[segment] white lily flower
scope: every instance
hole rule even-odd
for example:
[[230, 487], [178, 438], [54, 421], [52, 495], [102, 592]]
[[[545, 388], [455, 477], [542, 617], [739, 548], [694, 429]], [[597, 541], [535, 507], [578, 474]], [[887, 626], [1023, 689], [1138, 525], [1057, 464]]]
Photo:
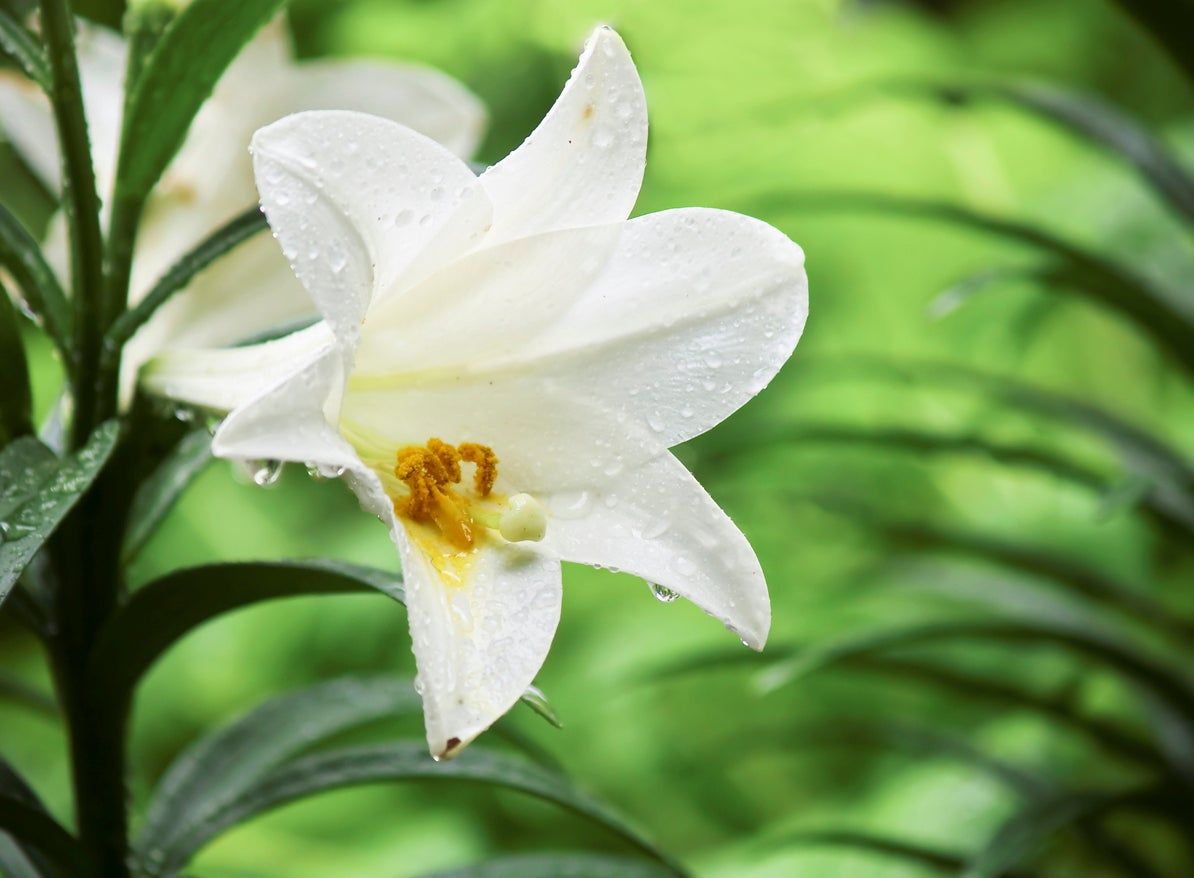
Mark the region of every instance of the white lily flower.
[[[137, 241], [129, 299], [135, 305], [177, 260], [215, 230], [253, 203], [256, 194], [247, 147], [255, 130], [296, 111], [337, 108], [364, 111], [398, 121], [434, 139], [459, 156], [469, 157], [477, 146], [486, 118], [479, 101], [452, 78], [428, 68], [373, 60], [294, 60], [281, 18], [262, 30], [227, 70], [193, 122], [186, 142], [164, 175], [147, 206]], [[124, 356], [126, 395], [137, 367], [166, 344], [221, 345], [250, 337], [318, 314], [273, 242], [263, 236], [250, 240], [215, 264], [164, 306], [129, 344]], [[98, 188], [102, 196], [113, 190], [121, 125], [127, 48], [123, 37], [95, 25], [80, 29], [78, 55]], [[48, 101], [38, 88], [12, 71], [0, 71], [0, 128], [52, 192], [61, 187], [55, 126]], [[47, 252], [63, 276], [68, 269], [65, 224], [60, 215], [51, 223]]]
[[252, 140], [262, 206], [283, 249], [326, 320], [276, 342], [222, 351], [174, 351], [151, 363], [142, 376], [150, 391], [231, 412], [215, 436], [214, 451], [223, 458], [304, 462], [346, 479], [365, 507], [386, 522], [401, 557], [428, 741], [434, 756], [449, 756], [504, 714], [534, 680], [554, 636], [561, 607], [561, 560], [626, 571], [690, 599], [759, 650], [769, 633], [770, 605], [763, 572], [744, 536], [668, 449], [713, 427], [762, 389], [791, 354], [806, 321], [807, 286], [801, 249], [778, 230], [758, 220], [725, 211], [682, 208], [628, 220], [645, 166], [647, 123], [643, 86], [619, 35], [604, 27], [593, 35], [556, 105], [521, 147], [480, 176], [433, 141], [389, 121], [351, 112], [300, 113], [262, 129]]

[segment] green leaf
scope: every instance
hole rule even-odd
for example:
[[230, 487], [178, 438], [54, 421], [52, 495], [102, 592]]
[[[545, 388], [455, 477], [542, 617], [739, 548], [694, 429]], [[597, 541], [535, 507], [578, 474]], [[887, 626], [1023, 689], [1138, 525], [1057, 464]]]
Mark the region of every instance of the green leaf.
[[151, 316], [173, 295], [187, 286], [193, 278], [218, 258], [268, 227], [264, 214], [255, 205], [233, 219], [210, 235], [171, 267], [137, 305], [120, 316], [110, 329], [105, 343], [110, 353], [116, 353]]
[[1101, 663], [1137, 685], [1140, 696], [1148, 698], [1174, 719], [1172, 729], [1174, 740], [1162, 741], [1167, 756], [1186, 771], [1194, 749], [1194, 688], [1187, 677], [1131, 646], [1103, 635], [1064, 625], [1045, 622], [1016, 622], [980, 620], [937, 623], [903, 627], [849, 637], [805, 650], [790, 651], [762, 675], [760, 682], [768, 691], [789, 684], [810, 673], [853, 659], [899, 649], [948, 640], [984, 640], [1012, 646], [1039, 645], [1056, 647]]
[[[1188, 221], [1194, 221], [1194, 180], [1175, 156], [1136, 119], [1095, 95], [1076, 92], [1050, 83], [1015, 82], [949, 83], [902, 81], [894, 84], [896, 91], [930, 95], [944, 102], [955, 105], [986, 100], [1003, 102], [1063, 126], [1088, 141], [1110, 152], [1133, 167], [1140, 175], [1171, 207]], [[1194, 5], [1189, 14], [1194, 15]]]
[[234, 4], [221, 0], [193, 0], [167, 25], [136, 82], [131, 84], [122, 136], [117, 179], [117, 200], [138, 209], [184, 141], [192, 121], [235, 56], [284, 4], [285, 0], [240, 0]]
[[844, 497], [820, 495], [812, 499], [825, 509], [855, 518], [879, 533], [895, 547], [915, 550], [961, 554], [986, 560], [1063, 585], [1071, 592], [1094, 603], [1166, 632], [1183, 642], [1194, 637], [1194, 622], [1176, 615], [1139, 588], [1127, 585], [1082, 562], [1059, 555], [1046, 548], [937, 525], [924, 521], [901, 520]]
[[225, 830], [288, 803], [326, 791], [364, 784], [411, 780], [456, 780], [508, 788], [551, 802], [605, 827], [651, 858], [667, 866], [675, 876], [685, 872], [605, 804], [574, 787], [566, 778], [529, 761], [473, 747], [448, 762], [437, 762], [429, 756], [423, 743], [401, 742], [388, 744], [345, 748], [313, 754], [291, 762], [272, 772], [251, 790], [230, 803], [202, 823], [187, 828], [168, 850], [144, 852], [167, 873], [182, 868], [199, 849]]
[[70, 309], [66, 296], [53, 271], [48, 264], [37, 241], [12, 213], [0, 203], [0, 265], [10, 273], [30, 311], [43, 321], [45, 329], [69, 364], [72, 353], [72, 329]]
[[647, 860], [579, 852], [541, 853], [500, 858], [470, 866], [424, 874], [423, 878], [667, 878], [676, 874], [673, 870]]
[[404, 603], [400, 575], [371, 568], [330, 560], [221, 563], [181, 569], [167, 574], [135, 591], [100, 631], [93, 652], [94, 685], [120, 703], [126, 703], [141, 676], [173, 644], [199, 626], [223, 614], [264, 601], [314, 595], [379, 592], [397, 602]]
[[99, 474], [115, 446], [119, 432], [119, 423], [113, 421], [103, 424], [94, 432], [85, 446], [73, 455], [60, 460], [33, 438], [21, 438], [0, 451], [0, 535], [0, 605], [4, 602], [20, 574]]
[[29, 79], [35, 83], [44, 91], [50, 92], [51, 84], [51, 75], [49, 65], [44, 52], [36, 36], [29, 31], [9, 10], [0, 5], [0, 51], [15, 62]]
[[[1190, 807], [1180, 792], [1175, 794], [1163, 788], [1151, 787], [1142, 790], [1066, 793], [1027, 804], [1004, 822], [980, 852], [974, 856], [961, 874], [963, 878], [997, 878], [1011, 874], [1010, 870], [1028, 860], [1042, 849], [1050, 838], [1064, 830], [1086, 824], [1103, 815], [1124, 808], [1145, 808], [1170, 807], [1175, 810]], [[1140, 861], [1132, 858], [1133, 866]], [[1157, 874], [1150, 869], [1146, 874]], [[1136, 870], [1131, 874], [1143, 874]]]
[[[49, 815], [29, 785], [5, 760], [0, 759], [0, 836], [7, 834], [10, 844], [0, 846], [0, 856], [18, 849], [20, 857], [12, 856], [13, 862], [35, 868], [34, 876], [45, 876], [51, 874], [46, 864], [53, 863], [62, 867], [68, 876], [90, 876], [91, 870], [81, 848], [74, 838]], [[5, 860], [0, 859], [0, 865], [8, 866]]]
[[1186, 73], [1189, 77], [1194, 78], [1194, 55], [1189, 51], [1189, 22], [1194, 14], [1194, 3], [1189, 0], [1118, 0], [1119, 5], [1137, 20], [1168, 52], [1170, 56]]
[[31, 417], [31, 392], [26, 357], [15, 310], [2, 281], [0, 281], [0, 375], [5, 376], [0, 388], [0, 446], [11, 440], [33, 432]]
[[123, 560], [127, 563], [137, 556], [185, 490], [211, 460], [211, 434], [205, 429], [197, 429], [183, 437], [171, 453], [138, 488], [132, 503], [123, 551]]
[[31, 687], [21, 681], [4, 676], [0, 676], [0, 700], [23, 706], [45, 717], [56, 719], [59, 715], [57, 704], [52, 697], [37, 689]]
[[896, 216], [936, 221], [987, 233], [1040, 250], [1054, 261], [1048, 268], [1051, 290], [1075, 292], [1127, 318], [1186, 370], [1194, 372], [1194, 300], [1185, 289], [1171, 289], [1133, 269], [1057, 237], [1031, 224], [994, 217], [951, 203], [879, 194], [836, 192], [810, 193], [773, 193], [751, 200], [751, 208], [789, 214], [794, 210], [858, 210], [877, 211]]
[[0, 874], [12, 878], [48, 878], [49, 873], [43, 872], [13, 838], [6, 833], [0, 832]]
[[[387, 678], [344, 678], [326, 682], [266, 702], [239, 719], [202, 738], [181, 754], [171, 765], [155, 789], [136, 846], [138, 852], [170, 849], [182, 833], [204, 822], [255, 786], [259, 779], [286, 760], [335, 735], [383, 717], [420, 712], [421, 700], [410, 683]], [[142, 866], [147, 875], [156, 874], [153, 858], [147, 856]]]

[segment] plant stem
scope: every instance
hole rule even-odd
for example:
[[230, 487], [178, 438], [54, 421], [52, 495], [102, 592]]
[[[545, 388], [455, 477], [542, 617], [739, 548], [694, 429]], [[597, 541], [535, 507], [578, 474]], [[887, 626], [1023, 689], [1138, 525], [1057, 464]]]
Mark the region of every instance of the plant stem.
[[103, 286], [103, 244], [100, 225], [100, 210], [73, 36], [73, 18], [66, 0], [41, 0], [41, 25], [52, 75], [52, 103], [62, 158], [63, 205], [68, 221], [71, 245], [75, 343], [77, 355], [72, 376], [75, 409], [71, 437], [72, 447], [79, 447], [107, 412], [102, 410], [96, 392], [101, 343], [106, 327], [99, 312]]

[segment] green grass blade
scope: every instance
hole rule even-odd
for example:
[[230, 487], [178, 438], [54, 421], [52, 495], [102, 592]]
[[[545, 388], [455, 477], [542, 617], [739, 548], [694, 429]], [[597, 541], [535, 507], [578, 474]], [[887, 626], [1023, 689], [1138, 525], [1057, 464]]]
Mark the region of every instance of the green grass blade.
[[48, 94], [51, 87], [51, 74], [48, 60], [36, 36], [32, 33], [6, 7], [0, 6], [0, 51], [15, 62], [26, 76]]
[[197, 429], [183, 437], [167, 458], [160, 464], [138, 488], [131, 507], [122, 555], [123, 562], [127, 563], [137, 556], [189, 485], [211, 460], [211, 436], [206, 429]]
[[183, 867], [198, 850], [222, 832], [280, 806], [322, 792], [359, 785], [414, 780], [471, 782], [510, 789], [553, 803], [601, 825], [649, 857], [669, 867], [673, 875], [684, 875], [683, 870], [614, 811], [570, 782], [565, 777], [526, 760], [473, 747], [449, 762], [435, 762], [422, 742], [399, 742], [390, 744], [341, 748], [296, 759], [271, 773], [258, 784], [199, 825], [192, 826], [159, 856], [166, 874]]
[[20, 856], [11, 858], [14, 862], [36, 868], [35, 876], [53, 876], [50, 864], [60, 866], [68, 876], [86, 876], [91, 874], [86, 858], [80, 846], [70, 834], [49, 815], [31, 787], [4, 759], [0, 758], [0, 835], [6, 833], [10, 842], [7, 849], [17, 848]]
[[217, 259], [258, 233], [268, 228], [264, 215], [256, 206], [245, 211], [214, 232], [170, 268], [138, 304], [121, 315], [112, 326], [106, 339], [106, 346], [109, 356], [114, 355], [155, 312], [173, 295], [186, 287], [193, 278]]
[[420, 712], [421, 700], [410, 683], [389, 678], [346, 678], [328, 681], [266, 702], [238, 719], [198, 740], [173, 762], [155, 788], [135, 847], [145, 875], [160, 875], [150, 851], [169, 850], [181, 834], [207, 820], [248, 791], [271, 770], [313, 746], [343, 732], [381, 718]]
[[10, 273], [30, 311], [42, 322], [46, 331], [68, 364], [73, 362], [72, 319], [70, 306], [61, 285], [47, 262], [37, 241], [12, 213], [0, 203], [0, 265]]
[[117, 422], [109, 422], [97, 429], [85, 446], [72, 456], [59, 459], [33, 438], [18, 439], [0, 451], [0, 606], [4, 603], [12, 587], [25, 568], [100, 473], [117, 442], [119, 428]]

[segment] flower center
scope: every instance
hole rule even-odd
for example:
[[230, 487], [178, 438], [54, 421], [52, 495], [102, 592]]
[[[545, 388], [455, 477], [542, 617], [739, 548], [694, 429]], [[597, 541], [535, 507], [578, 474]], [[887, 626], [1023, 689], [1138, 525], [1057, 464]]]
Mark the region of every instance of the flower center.
[[[498, 458], [490, 447], [475, 442], [453, 446], [433, 437], [423, 446], [406, 446], [396, 452], [392, 475], [409, 489], [407, 495], [392, 498], [396, 514], [411, 521], [434, 525], [452, 546], [463, 551], [471, 549], [480, 537], [482, 528], [495, 529], [509, 541], [541, 540], [545, 534], [546, 517], [540, 504], [529, 495], [517, 494], [507, 499], [493, 493], [498, 470]], [[461, 487], [465, 462], [474, 466], [471, 493]]]

